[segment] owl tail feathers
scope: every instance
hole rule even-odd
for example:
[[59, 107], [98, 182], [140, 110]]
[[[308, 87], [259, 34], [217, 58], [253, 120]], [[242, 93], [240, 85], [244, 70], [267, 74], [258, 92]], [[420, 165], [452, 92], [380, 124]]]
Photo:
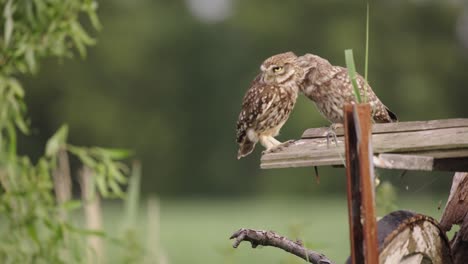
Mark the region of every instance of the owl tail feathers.
[[248, 155], [254, 150], [256, 143], [256, 142], [251, 141], [246, 138], [244, 141], [239, 144], [239, 148], [238, 152], [237, 159], [239, 159]]
[[391, 122], [397, 122], [398, 120], [398, 118], [396, 114], [391, 111], [386, 106], [386, 110], [391, 120]]

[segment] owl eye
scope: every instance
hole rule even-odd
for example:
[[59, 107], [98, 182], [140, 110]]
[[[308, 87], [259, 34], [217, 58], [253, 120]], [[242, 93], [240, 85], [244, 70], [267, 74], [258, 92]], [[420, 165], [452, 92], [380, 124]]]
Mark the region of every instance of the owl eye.
[[272, 68], [273, 72], [275, 72], [275, 73], [279, 72], [284, 68], [280, 66], [276, 66]]

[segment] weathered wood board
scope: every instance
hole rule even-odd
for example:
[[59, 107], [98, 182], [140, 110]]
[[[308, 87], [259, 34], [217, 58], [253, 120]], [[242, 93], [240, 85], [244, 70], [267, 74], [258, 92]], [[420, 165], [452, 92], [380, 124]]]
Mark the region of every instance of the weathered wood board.
[[[441, 120], [403, 122], [384, 124], [373, 124], [372, 133], [372, 145], [375, 156], [374, 165], [382, 168], [416, 170], [468, 171], [468, 119], [447, 119]], [[336, 143], [333, 138], [327, 139], [328, 128], [315, 128], [306, 130], [301, 139], [277, 152], [264, 154], [261, 159], [261, 167], [265, 169], [274, 168], [300, 167], [330, 165], [344, 165], [344, 141], [342, 128], [338, 128], [336, 132]]]

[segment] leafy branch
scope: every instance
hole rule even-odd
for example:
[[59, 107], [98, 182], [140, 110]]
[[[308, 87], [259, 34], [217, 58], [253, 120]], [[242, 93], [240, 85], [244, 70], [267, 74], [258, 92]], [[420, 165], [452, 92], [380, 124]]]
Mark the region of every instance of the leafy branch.
[[25, 90], [16, 77], [19, 74], [33, 74], [38, 71], [40, 60], [48, 57], [71, 58], [76, 52], [83, 58], [86, 54], [86, 47], [96, 43], [79, 20], [85, 14], [94, 29], [99, 30], [101, 26], [96, 13], [98, 3], [93, 0], [36, 0], [32, 1], [0, 0], [1, 17], [0, 22], [0, 213], [2, 224], [0, 231], [0, 263], [86, 263], [82, 253], [87, 250], [82, 236], [97, 236], [110, 238], [101, 230], [88, 230], [75, 224], [73, 220], [64, 216], [82, 207], [82, 201], [70, 199], [71, 194], [65, 199], [59, 199], [56, 186], [57, 180], [66, 176], [59, 169], [64, 167], [64, 159], [69, 172], [68, 154], [75, 156], [81, 163], [92, 171], [92, 191], [106, 198], [122, 198], [126, 196], [122, 186], [127, 184], [129, 171], [124, 162], [131, 154], [128, 150], [95, 147], [80, 147], [68, 143], [68, 127], [64, 124], [47, 142], [44, 155], [34, 163], [26, 156], [17, 155], [17, 144], [18, 132], [29, 136], [29, 121], [27, 117], [27, 108], [24, 100]]

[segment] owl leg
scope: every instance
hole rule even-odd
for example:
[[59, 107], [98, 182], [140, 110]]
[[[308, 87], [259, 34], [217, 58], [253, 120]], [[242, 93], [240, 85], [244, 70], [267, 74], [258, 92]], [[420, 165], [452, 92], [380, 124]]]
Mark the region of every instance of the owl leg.
[[273, 148], [274, 147], [278, 145], [282, 144], [282, 143], [274, 138], [275, 137], [270, 136], [268, 137], [269, 141], [273, 144]]
[[[259, 139], [260, 142], [263, 147], [268, 150], [276, 145], [280, 144], [280, 142], [273, 138], [269, 136], [260, 136]], [[273, 141], [271, 140], [272, 138], [273, 140]]]
[[339, 123], [332, 123], [329, 128], [326, 135], [327, 142], [327, 146], [328, 148], [330, 144], [330, 140], [333, 139], [335, 142], [335, 144], [338, 144], [337, 135], [336, 137], [336, 132], [338, 128], [343, 127], [343, 124]]

